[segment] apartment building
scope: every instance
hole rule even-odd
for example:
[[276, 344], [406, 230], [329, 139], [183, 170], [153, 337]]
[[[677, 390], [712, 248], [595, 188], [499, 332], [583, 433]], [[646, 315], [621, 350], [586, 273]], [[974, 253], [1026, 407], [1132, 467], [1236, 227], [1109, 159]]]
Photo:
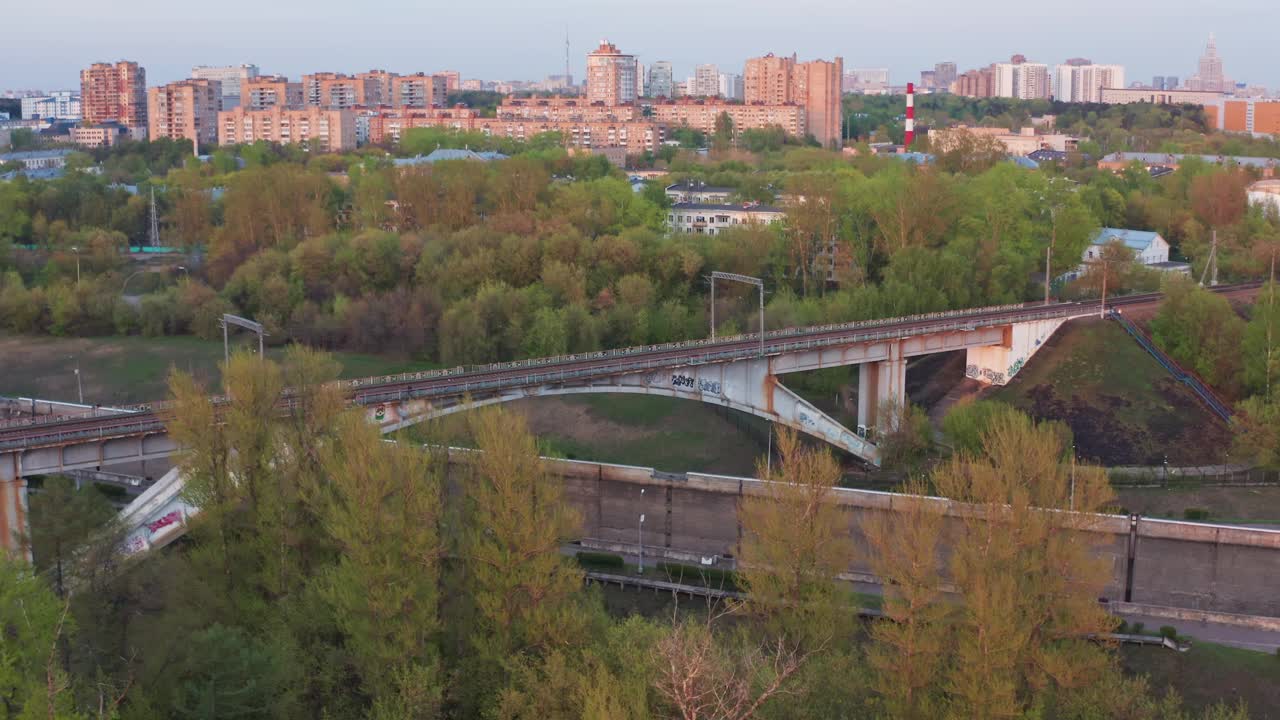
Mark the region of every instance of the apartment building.
[[720, 203], [675, 202], [668, 209], [667, 226], [673, 233], [714, 235], [736, 226], [749, 225], [767, 225], [782, 222], [786, 214], [781, 208], [755, 203], [732, 204]]
[[1025, 100], [1050, 98], [1052, 90], [1048, 66], [1040, 63], [1028, 63], [1020, 56], [1016, 56], [1010, 63], [997, 63], [992, 66], [992, 95], [996, 97], [1016, 98]]
[[230, 109], [241, 105], [241, 96], [243, 83], [259, 77], [259, 68], [252, 64], [243, 64], [238, 66], [197, 66], [192, 69], [191, 78], [216, 81], [220, 83], [221, 91], [220, 109]]
[[802, 107], [804, 115], [803, 132], [811, 134], [824, 146], [838, 145], [842, 139], [840, 105], [842, 92], [843, 60], [839, 56], [830, 62], [821, 60], [799, 63], [794, 57], [781, 57], [771, 54], [747, 60], [744, 69], [744, 101], [748, 105], [783, 106], [793, 104]]
[[508, 97], [497, 107], [496, 114], [498, 118], [566, 122], [629, 122], [642, 120], [642, 111], [634, 105], [618, 105], [612, 106], [593, 104], [582, 98], [543, 97], [523, 98], [514, 98]]
[[1280, 136], [1280, 100], [1271, 100], [1256, 98], [1222, 98], [1204, 105], [1209, 126], [1229, 132], [1249, 133], [1258, 136], [1267, 135]]
[[1144, 102], [1156, 104], [1192, 104], [1207, 105], [1215, 103], [1224, 97], [1223, 93], [1214, 91], [1170, 90], [1159, 90], [1151, 88], [1103, 88], [1100, 92], [1100, 102], [1107, 104], [1123, 104], [1139, 102]]
[[302, 79], [303, 96], [305, 104], [328, 109], [346, 109], [367, 105], [366, 99], [377, 92], [377, 82], [369, 78], [360, 78], [337, 73], [324, 72], [304, 75]]
[[648, 80], [644, 95], [649, 97], [666, 98], [674, 98], [674, 81], [672, 64], [668, 61], [656, 61], [650, 65], [647, 75]]
[[218, 115], [222, 99], [221, 83], [217, 80], [190, 79], [148, 89], [148, 110], [149, 136], [152, 140], [162, 138], [191, 140], [197, 152], [202, 144], [211, 145], [218, 141]]
[[1055, 69], [1053, 95], [1054, 99], [1067, 102], [1100, 103], [1103, 88], [1125, 88], [1125, 72], [1123, 66], [1115, 65], [1079, 64], [1062, 64]]
[[393, 104], [394, 91], [393, 82], [399, 74], [379, 69], [356, 74], [356, 78], [361, 81], [361, 86], [364, 91], [364, 106], [373, 107]]
[[447, 101], [447, 78], [442, 75], [431, 75], [423, 73], [417, 73], [412, 75], [398, 76], [391, 79], [392, 96], [391, 105], [398, 108], [420, 108], [443, 107]]
[[589, 102], [607, 105], [617, 105], [633, 102], [640, 94], [641, 79], [638, 64], [634, 55], [623, 54], [616, 46], [606, 41], [601, 41], [600, 45], [587, 56], [586, 96]]
[[339, 152], [356, 148], [355, 116], [352, 110], [313, 107], [287, 108], [276, 106], [261, 110], [252, 110], [242, 107], [218, 113], [218, 144], [223, 145], [249, 143], [264, 141], [283, 144], [300, 143], [318, 152]]
[[781, 127], [789, 136], [804, 138], [808, 130], [806, 108], [797, 104], [772, 105], [750, 104], [744, 105], [690, 98], [682, 98], [674, 101], [657, 102], [652, 105], [651, 120], [670, 126], [684, 125], [709, 134], [714, 133], [716, 120], [723, 113], [727, 113], [733, 122], [735, 130], [760, 129], [774, 126]]
[[128, 128], [134, 136], [145, 137], [147, 126], [147, 102], [145, 69], [131, 61], [120, 61], [116, 63], [95, 63], [81, 72], [81, 97], [82, 119], [87, 125], [115, 121]]
[[360, 130], [366, 142], [377, 144], [398, 142], [405, 130], [420, 127], [445, 127], [457, 130], [474, 130], [474, 122], [479, 116], [478, 111], [460, 106], [459, 108], [402, 108], [363, 113], [357, 118], [360, 123], [367, 125], [367, 129]]
[[241, 107], [252, 110], [262, 110], [273, 107], [300, 107], [305, 103], [302, 83], [289, 81], [284, 76], [261, 76], [253, 79], [242, 81], [241, 90]]

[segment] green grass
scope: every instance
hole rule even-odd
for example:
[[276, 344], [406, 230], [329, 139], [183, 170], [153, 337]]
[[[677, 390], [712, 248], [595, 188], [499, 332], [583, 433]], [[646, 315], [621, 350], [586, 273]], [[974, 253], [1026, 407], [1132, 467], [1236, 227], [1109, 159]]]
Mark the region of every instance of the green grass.
[[1165, 648], [1125, 646], [1120, 649], [1122, 663], [1129, 672], [1148, 675], [1153, 689], [1159, 694], [1170, 686], [1179, 693], [1191, 708], [1200, 709], [1221, 701], [1232, 703], [1243, 700], [1248, 704], [1253, 718], [1280, 718], [1280, 659], [1275, 655], [1215, 644], [1193, 641], [1191, 650], [1185, 653], [1172, 652]]
[[[189, 336], [149, 338], [134, 336], [90, 338], [65, 338], [0, 336], [0, 395], [23, 396], [75, 401], [77, 394], [75, 369], [78, 365], [86, 403], [129, 404], [162, 399], [167, 393], [166, 382], [170, 368], [177, 368], [191, 373], [209, 386], [216, 386], [219, 378], [218, 365], [223, 359], [223, 344], [219, 341], [208, 341]], [[390, 374], [432, 368], [430, 363], [362, 354], [337, 352], [333, 355], [342, 365], [341, 375], [346, 378]], [[268, 357], [283, 358], [285, 348], [267, 348]], [[249, 345], [242, 337], [236, 347]]]
[[1110, 466], [1125, 465], [1160, 465], [1166, 457], [1174, 465], [1212, 464], [1221, 460], [1222, 449], [1230, 446], [1230, 432], [1115, 323], [1081, 320], [1066, 324], [1009, 384], [989, 396], [1022, 409], [1037, 418], [1066, 421], [1071, 427], [1082, 458]]
[[622, 425], [637, 427], [650, 427], [660, 424], [676, 411], [675, 404], [679, 402], [663, 396], [629, 395], [609, 393], [578, 396], [572, 400], [589, 406], [593, 415]]

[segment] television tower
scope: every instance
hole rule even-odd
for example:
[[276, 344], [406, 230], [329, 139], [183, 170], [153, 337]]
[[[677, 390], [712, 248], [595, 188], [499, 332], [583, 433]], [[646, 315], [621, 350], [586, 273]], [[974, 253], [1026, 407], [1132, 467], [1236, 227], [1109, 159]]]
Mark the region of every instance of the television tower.
[[570, 42], [568, 30], [566, 27], [565, 48], [565, 70], [564, 81], [566, 86], [571, 87], [573, 85], [570, 67]]

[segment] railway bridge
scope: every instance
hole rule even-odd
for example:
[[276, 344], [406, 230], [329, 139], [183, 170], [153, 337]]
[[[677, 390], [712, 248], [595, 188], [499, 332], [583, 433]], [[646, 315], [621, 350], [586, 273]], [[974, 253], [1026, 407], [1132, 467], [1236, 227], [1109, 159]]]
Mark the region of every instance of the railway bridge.
[[[350, 403], [364, 407], [370, 421], [387, 433], [430, 419], [478, 406], [537, 396], [582, 393], [638, 393], [696, 400], [726, 406], [810, 434], [868, 462], [879, 464], [876, 433], [892, 421], [882, 409], [905, 403], [906, 364], [909, 357], [960, 350], [967, 351], [967, 375], [986, 383], [1005, 384], [1060, 326], [1070, 319], [1102, 314], [1100, 301], [1022, 304], [782, 330], [756, 334], [343, 381]], [[14, 548], [16, 533], [25, 527], [25, 477], [167, 457], [179, 449], [167, 434], [165, 420], [172, 409], [165, 401], [87, 415], [42, 417], [0, 424], [0, 544]], [[780, 379], [789, 373], [852, 365], [859, 365], [858, 428], [849, 429], [786, 387]], [[1107, 307], [1159, 301], [1158, 293], [1112, 300]], [[280, 410], [289, 410], [289, 399], [283, 398]]]

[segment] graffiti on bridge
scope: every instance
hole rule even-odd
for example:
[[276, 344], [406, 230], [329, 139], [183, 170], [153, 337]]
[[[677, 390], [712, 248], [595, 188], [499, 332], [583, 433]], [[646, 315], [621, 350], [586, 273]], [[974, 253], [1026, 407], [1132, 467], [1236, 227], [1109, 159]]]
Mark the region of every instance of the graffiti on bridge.
[[674, 387], [687, 389], [707, 393], [720, 394], [722, 390], [721, 383], [717, 381], [704, 380], [684, 375], [671, 375], [671, 383]]
[[982, 380], [990, 383], [1001, 384], [1005, 381], [1005, 374], [988, 368], [981, 368], [975, 364], [971, 364], [966, 367], [966, 376], [973, 379]]

